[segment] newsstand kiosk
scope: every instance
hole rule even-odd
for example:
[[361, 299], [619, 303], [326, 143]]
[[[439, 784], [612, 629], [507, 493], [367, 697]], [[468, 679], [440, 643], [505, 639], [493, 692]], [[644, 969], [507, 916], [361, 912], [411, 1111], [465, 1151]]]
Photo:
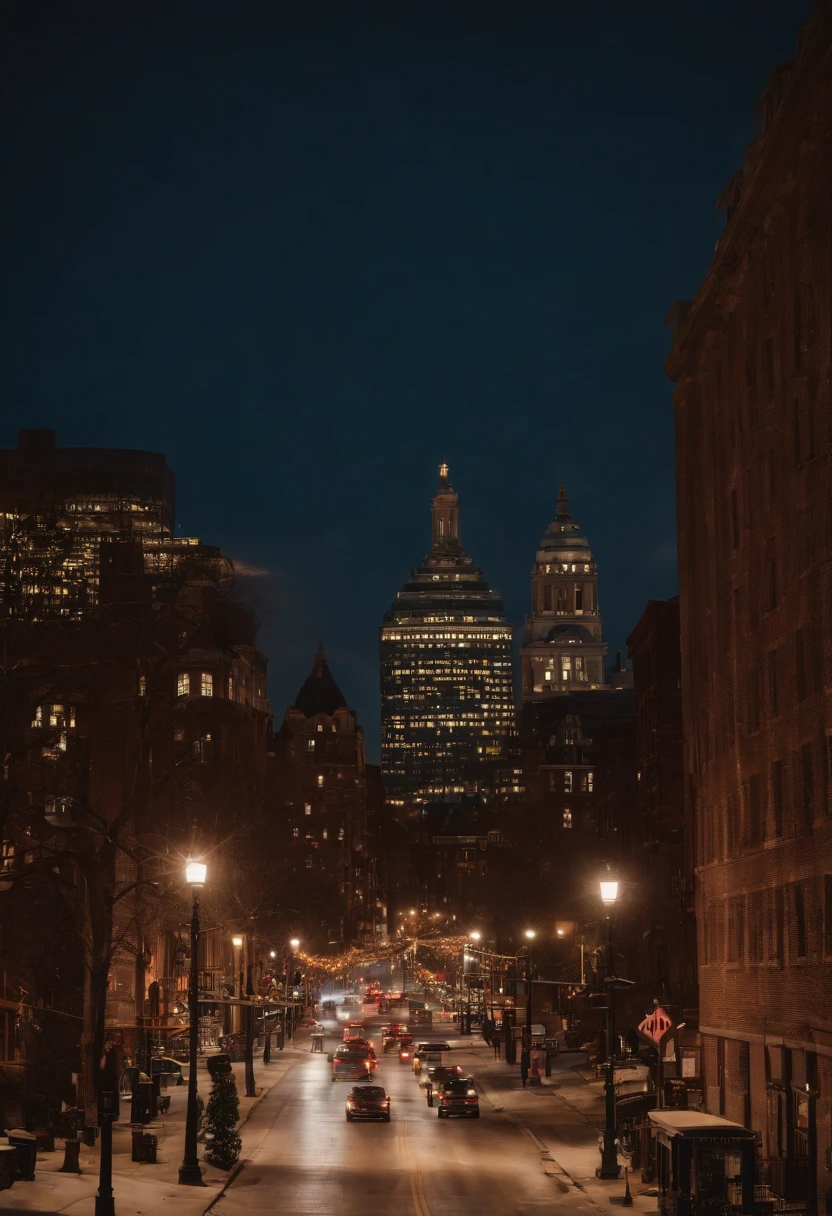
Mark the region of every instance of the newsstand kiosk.
[[692, 1110], [662, 1109], [647, 1112], [654, 1141], [659, 1195], [658, 1210], [661, 1216], [736, 1216], [754, 1216], [755, 1132], [723, 1118]]

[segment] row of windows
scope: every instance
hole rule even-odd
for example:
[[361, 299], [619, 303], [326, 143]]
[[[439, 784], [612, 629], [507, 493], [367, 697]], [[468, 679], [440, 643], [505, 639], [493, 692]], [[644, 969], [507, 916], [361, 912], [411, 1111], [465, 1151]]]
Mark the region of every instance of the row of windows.
[[537, 609], [546, 612], [554, 611], [561, 615], [581, 615], [585, 612], [592, 614], [597, 613], [597, 598], [594, 584], [578, 585], [572, 587], [556, 586], [545, 584], [538, 590]]
[[771, 763], [767, 774], [751, 774], [742, 786], [741, 794], [729, 794], [725, 808], [702, 807], [702, 824], [700, 865], [735, 856], [744, 848], [758, 847], [768, 840], [809, 832], [818, 813], [829, 814], [832, 809], [832, 735], [823, 739], [820, 805], [816, 797], [816, 748], [808, 741], [793, 752], [789, 761], [778, 759]]
[[549, 789], [554, 792], [561, 790], [566, 793], [578, 792], [583, 793], [592, 793], [594, 789], [594, 772], [590, 770], [582, 770], [577, 773], [571, 770], [549, 771]]
[[778, 965], [802, 963], [832, 955], [832, 875], [825, 874], [821, 882], [806, 882], [754, 891], [706, 906], [704, 915], [703, 964], [763, 964]]

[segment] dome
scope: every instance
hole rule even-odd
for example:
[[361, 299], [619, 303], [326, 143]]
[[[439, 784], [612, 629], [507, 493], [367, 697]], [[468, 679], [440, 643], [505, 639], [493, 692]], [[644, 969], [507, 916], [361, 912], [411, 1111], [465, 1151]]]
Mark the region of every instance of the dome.
[[544, 562], [553, 555], [576, 551], [582, 551], [584, 555], [580, 560], [592, 559], [588, 541], [579, 525], [573, 521], [564, 486], [561, 484], [555, 517], [546, 529], [539, 546], [537, 561]]
[[589, 629], [582, 625], [564, 625], [555, 626], [548, 634], [545, 639], [546, 643], [593, 643], [595, 639]]

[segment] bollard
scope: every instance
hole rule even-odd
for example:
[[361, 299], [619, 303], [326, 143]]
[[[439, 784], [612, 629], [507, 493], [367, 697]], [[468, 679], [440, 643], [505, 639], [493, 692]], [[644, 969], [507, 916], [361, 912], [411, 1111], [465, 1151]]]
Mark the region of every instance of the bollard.
[[66, 1139], [64, 1161], [58, 1172], [69, 1172], [77, 1174], [81, 1174], [81, 1170], [79, 1160], [81, 1141], [77, 1139]]

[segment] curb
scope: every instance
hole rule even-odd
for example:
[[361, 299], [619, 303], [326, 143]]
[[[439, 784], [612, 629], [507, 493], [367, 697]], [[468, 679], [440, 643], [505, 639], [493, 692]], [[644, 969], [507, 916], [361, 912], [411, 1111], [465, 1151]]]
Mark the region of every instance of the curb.
[[[297, 1065], [300, 1061], [295, 1059], [287, 1068], [281, 1077], [274, 1080], [268, 1087], [263, 1089], [256, 1097], [237, 1126], [238, 1134], [243, 1128], [259, 1105], [271, 1092], [275, 1085], [284, 1079]], [[203, 1211], [203, 1216], [207, 1215], [224, 1196], [227, 1190], [245, 1168], [246, 1158], [237, 1162], [217, 1193]]]

